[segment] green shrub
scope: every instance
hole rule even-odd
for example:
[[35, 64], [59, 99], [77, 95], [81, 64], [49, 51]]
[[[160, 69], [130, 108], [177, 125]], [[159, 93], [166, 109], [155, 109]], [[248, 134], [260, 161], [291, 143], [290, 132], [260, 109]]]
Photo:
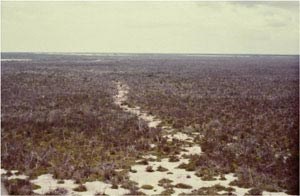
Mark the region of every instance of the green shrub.
[[150, 190], [154, 188], [152, 185], [142, 185], [141, 188], [143, 189]]
[[175, 185], [176, 188], [185, 189], [190, 189], [193, 187], [191, 186], [183, 183], [179, 183]]
[[168, 171], [168, 169], [161, 166], [158, 166], [157, 171], [163, 172]]
[[83, 192], [87, 191], [86, 187], [85, 186], [81, 184], [82, 185], [80, 185], [72, 190], [79, 192]]

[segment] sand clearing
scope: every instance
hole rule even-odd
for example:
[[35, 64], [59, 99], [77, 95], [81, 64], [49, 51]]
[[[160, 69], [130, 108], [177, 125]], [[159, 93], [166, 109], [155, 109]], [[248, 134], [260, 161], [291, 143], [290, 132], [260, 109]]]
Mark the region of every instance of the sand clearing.
[[31, 182], [37, 185], [41, 186], [41, 188], [34, 191], [36, 193], [40, 194], [44, 194], [51, 190], [53, 190], [57, 188], [63, 188], [67, 190], [68, 194], [75, 195], [94, 195], [97, 193], [104, 193], [110, 195], [122, 195], [128, 193], [129, 191], [125, 189], [121, 188], [115, 189], [111, 189], [111, 184], [109, 184], [99, 181], [87, 182], [83, 184], [87, 189], [88, 190], [83, 192], [79, 192], [72, 190], [77, 187], [78, 187], [78, 183], [77, 185], [73, 180], [64, 180], [64, 184], [59, 184], [57, 180], [53, 178], [51, 174], [40, 175], [36, 180], [31, 180]]
[[[34, 190], [34, 193], [38, 194], [42, 194], [42, 195], [50, 191], [54, 190], [58, 188], [62, 188], [68, 191], [68, 195], [94, 195], [97, 193], [105, 193], [109, 195], [123, 195], [130, 192], [128, 190], [119, 187], [118, 189], [113, 189], [109, 188], [113, 185], [99, 181], [87, 182], [83, 184], [87, 189], [87, 191], [81, 192], [80, 192], [72, 190], [80, 185], [76, 184], [74, 180], [63, 180], [63, 183], [59, 183], [59, 181], [58, 180], [53, 178], [53, 175], [49, 174], [45, 174], [40, 176], [39, 176], [35, 179], [29, 181], [32, 183], [40, 186], [41, 188]], [[4, 175], [8, 173], [5, 169], [1, 169], [1, 173], [2, 177], [9, 180], [14, 179], [26, 179], [29, 177], [27, 176], [22, 174], [18, 175], [15, 173], [19, 172], [16, 170], [12, 170], [11, 173], [13, 174], [8, 177]], [[1, 195], [7, 195], [7, 192], [3, 184], [1, 184]]]
[[[198, 136], [200, 133], [195, 133], [190, 135], [180, 132], [174, 132], [174, 128], [167, 126], [161, 126], [162, 130], [166, 135], [167, 141], [171, 141], [175, 139], [191, 144], [191, 146], [183, 147], [183, 151], [179, 155], [180, 158], [178, 162], [169, 162], [169, 158], [165, 158], [159, 161], [150, 161], [148, 165], [135, 165], [131, 168], [137, 172], [129, 174], [130, 180], [137, 182], [143, 193], [150, 194], [159, 194], [166, 189], [158, 185], [161, 179], [166, 178], [172, 181], [171, 185], [175, 185], [179, 183], [183, 183], [193, 187], [190, 189], [173, 188], [175, 196], [181, 193], [188, 193], [192, 191], [190, 190], [197, 189], [203, 187], [210, 187], [219, 184], [226, 187], [230, 187], [229, 183], [237, 179], [233, 174], [229, 174], [225, 175], [226, 180], [218, 180], [221, 178], [217, 178], [217, 180], [211, 181], [204, 181], [200, 178], [196, 176], [194, 171], [187, 171], [183, 169], [179, 169], [178, 166], [183, 163], [188, 163], [188, 159], [183, 157], [187, 155], [202, 154], [201, 147], [193, 142], [194, 137]], [[125, 104], [129, 91], [129, 87], [125, 84], [117, 82], [118, 93], [115, 97], [115, 103], [126, 111], [136, 115], [147, 123], [149, 127], [157, 127], [162, 121], [152, 115], [147, 114], [147, 112], [141, 111], [139, 107], [130, 107]], [[235, 189], [235, 193], [239, 195], [243, 195], [251, 189], [240, 188], [235, 186], [231, 186]], [[156, 171], [159, 166], [165, 167], [168, 171], [162, 172]], [[153, 189], [147, 190], [141, 188], [144, 185], [149, 185], [153, 186]], [[147, 155], [143, 157], [146, 158], [156, 159], [156, 155]], [[146, 171], [147, 166], [151, 166], [154, 171], [152, 172]], [[264, 194], [273, 194], [268, 192], [264, 192]], [[278, 194], [286, 194], [284, 193], [275, 193]], [[225, 192], [220, 191], [220, 194]]]

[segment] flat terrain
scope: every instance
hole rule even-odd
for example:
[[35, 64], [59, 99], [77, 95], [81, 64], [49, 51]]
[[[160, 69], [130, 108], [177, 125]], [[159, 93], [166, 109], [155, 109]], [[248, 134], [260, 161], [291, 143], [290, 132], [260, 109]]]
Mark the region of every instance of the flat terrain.
[[212, 55], [102, 54], [43, 54], [21, 53], [2, 53], [1, 72], [1, 173], [4, 184], [9, 194], [67, 194], [84, 195], [107, 194], [111, 195], [134, 194], [191, 194], [195, 195], [236, 194], [298, 194], [299, 138], [299, 56]]

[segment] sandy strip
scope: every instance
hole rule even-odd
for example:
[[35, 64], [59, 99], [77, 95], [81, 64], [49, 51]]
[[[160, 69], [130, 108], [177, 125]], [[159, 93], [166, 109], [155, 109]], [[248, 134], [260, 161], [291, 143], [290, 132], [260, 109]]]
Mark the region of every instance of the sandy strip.
[[[138, 183], [141, 191], [149, 195], [160, 194], [166, 189], [158, 184], [163, 177], [172, 181], [170, 184], [174, 186], [179, 183], [183, 183], [192, 187], [191, 189], [185, 189], [173, 187], [174, 193], [171, 195], [177, 195], [181, 193], [189, 193], [193, 190], [203, 187], [210, 187], [218, 184], [227, 187], [232, 187], [235, 189], [234, 193], [238, 195], [243, 195], [251, 189], [247, 189], [229, 185], [230, 182], [237, 179], [232, 173], [225, 175], [226, 180], [220, 180], [220, 176], [217, 176], [216, 180], [210, 181], [204, 181], [200, 178], [196, 176], [194, 171], [188, 171], [178, 168], [180, 164], [189, 162], [189, 159], [185, 156], [201, 154], [201, 147], [193, 142], [193, 139], [199, 134], [194, 134], [188, 135], [181, 132], [176, 132], [171, 126], [163, 126], [162, 131], [169, 142], [175, 139], [182, 142], [181, 151], [178, 156], [179, 160], [176, 162], [170, 162], [169, 158], [164, 158], [160, 160], [155, 160], [157, 159], [156, 155], [144, 155], [143, 159], [153, 159], [148, 161], [148, 165], [132, 165], [132, 172], [129, 173], [129, 179]], [[99, 181], [87, 182], [83, 184], [87, 189], [87, 191], [81, 192], [74, 191], [73, 189], [79, 185], [72, 180], [64, 180], [63, 184], [59, 183], [51, 174], [44, 174], [29, 182], [33, 183], [42, 187], [33, 191], [35, 193], [40, 194], [44, 194], [51, 190], [58, 188], [63, 188], [67, 190], [69, 195], [94, 195], [97, 193], [104, 193], [110, 195], [124, 195], [130, 191], [122, 188], [112, 189], [110, 184]], [[114, 102], [125, 111], [138, 116], [138, 118], [146, 122], [149, 127], [156, 127], [161, 124], [161, 120], [152, 115], [147, 114], [147, 112], [141, 111], [140, 107], [130, 107], [125, 104], [129, 90], [128, 86], [121, 83], [117, 83], [118, 93], [114, 98]], [[4, 178], [13, 179], [25, 179], [28, 177], [24, 175], [16, 175], [17, 170], [13, 170], [11, 176]], [[277, 193], [264, 191], [262, 195], [288, 195], [282, 192]], [[142, 185], [151, 185], [153, 189], [143, 189]], [[1, 195], [5, 195], [5, 189], [2, 183], [1, 186]], [[7, 170], [1, 169], [1, 175], [5, 176]], [[164, 168], [168, 171], [156, 171], [160, 167]], [[152, 171], [147, 170], [148, 166], [152, 168]], [[152, 144], [151, 148], [155, 148], [155, 144]], [[220, 194], [227, 192], [219, 192]]]
[[[233, 173], [225, 175], [226, 180], [220, 180], [220, 177], [217, 177], [217, 180], [209, 181], [204, 181], [200, 178], [196, 176], [194, 171], [187, 171], [183, 169], [179, 169], [178, 166], [183, 163], [188, 163], [189, 159], [183, 157], [187, 155], [202, 154], [201, 147], [193, 142], [194, 137], [198, 136], [199, 133], [188, 135], [181, 132], [175, 132], [173, 128], [169, 126], [162, 126], [162, 132], [166, 133], [167, 141], [171, 141], [174, 139], [192, 144], [191, 146], [183, 147], [183, 151], [178, 156], [180, 161], [174, 162], [170, 162], [168, 158], [165, 158], [159, 161], [149, 161], [148, 165], [135, 165], [131, 167], [134, 172], [129, 173], [130, 180], [137, 182], [142, 192], [146, 193], [147, 195], [160, 194], [165, 190], [164, 187], [158, 185], [160, 180], [164, 178], [172, 180], [171, 185], [175, 185], [179, 183], [188, 184], [186, 185], [192, 186], [192, 189], [184, 189], [172, 187], [175, 192], [171, 195], [177, 195], [181, 193], [190, 193], [193, 189], [197, 189], [203, 187], [210, 187], [218, 184], [227, 187], [232, 187], [235, 189], [234, 193], [238, 195], [243, 195], [251, 189], [242, 188], [234, 186], [230, 186], [229, 183], [237, 179]], [[139, 119], [143, 120], [147, 123], [149, 127], [157, 127], [162, 121], [152, 115], [147, 114], [147, 112], [143, 111], [138, 106], [130, 107], [125, 104], [129, 91], [129, 87], [125, 84], [118, 82], [117, 83], [118, 94], [114, 98], [116, 104], [127, 112], [137, 115]], [[142, 185], [151, 185], [154, 189], [142, 189]], [[156, 159], [156, 155], [146, 155], [144, 158]], [[156, 171], [161, 166], [169, 171]], [[273, 194], [269, 192], [262, 192], [266, 195]], [[275, 193], [275, 194], [286, 195], [286, 193]], [[153, 171], [146, 170], [151, 167]]]
[[5, 62], [6, 61], [32, 61], [32, 59], [1, 59], [1, 61]]
[[118, 189], [111, 189], [111, 184], [109, 184], [99, 181], [87, 182], [83, 184], [87, 189], [88, 190], [83, 192], [79, 192], [72, 190], [77, 187], [78, 187], [78, 184], [75, 184], [74, 180], [64, 180], [63, 184], [58, 183], [58, 180], [54, 179], [52, 175], [48, 174], [47, 174], [39, 176], [36, 180], [31, 180], [31, 182], [37, 185], [41, 186], [41, 188], [34, 191], [36, 193], [40, 194], [44, 194], [51, 190], [53, 190], [57, 188], [63, 188], [67, 190], [68, 194], [75, 195], [94, 195], [97, 193], [104, 193], [110, 195], [123, 195], [129, 192], [130, 191], [119, 187]]

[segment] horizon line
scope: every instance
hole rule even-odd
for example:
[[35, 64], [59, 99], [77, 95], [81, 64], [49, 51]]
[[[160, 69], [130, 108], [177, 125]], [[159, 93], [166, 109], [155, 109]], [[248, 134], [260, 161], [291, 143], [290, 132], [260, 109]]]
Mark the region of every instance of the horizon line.
[[45, 54], [136, 54], [155, 55], [179, 55], [268, 55], [287, 56], [299, 56], [300, 54], [300, 53], [296, 54], [286, 53], [287, 54], [271, 53], [203, 53], [191, 52], [193, 53], [185, 52], [161, 52], [157, 53], [153, 52], [70, 52], [72, 51], [66, 52], [44, 52], [46, 51], [40, 52], [33, 52], [31, 51], [27, 52], [21, 51], [23, 52], [13, 51], [1, 51], [1, 54], [8, 53], [26, 53]]

